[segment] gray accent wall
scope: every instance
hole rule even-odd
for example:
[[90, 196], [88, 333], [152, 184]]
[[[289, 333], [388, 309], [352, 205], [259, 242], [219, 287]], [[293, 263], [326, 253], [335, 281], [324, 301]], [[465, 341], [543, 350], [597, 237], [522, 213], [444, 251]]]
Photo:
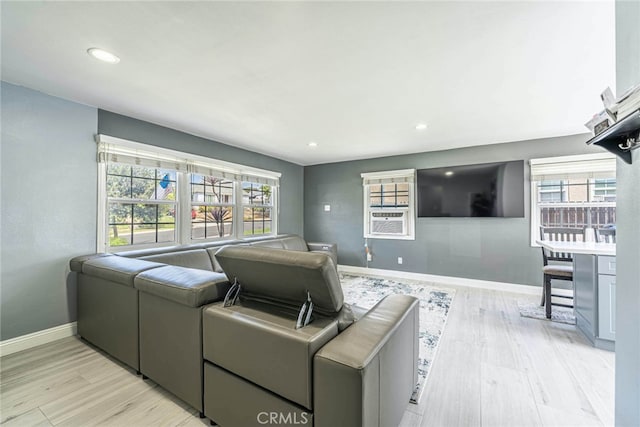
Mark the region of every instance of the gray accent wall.
[[68, 323], [76, 319], [75, 286], [72, 275], [68, 277], [68, 260], [74, 256], [94, 252], [96, 247], [96, 200], [97, 174], [94, 135], [97, 128], [97, 109], [53, 97], [25, 88], [2, 82], [1, 87], [2, 116], [1, 121], [1, 237], [0, 298], [1, 326], [0, 339], [4, 340]]
[[[598, 148], [585, 146], [588, 134], [569, 136], [381, 158], [326, 164], [305, 167], [305, 238], [309, 241], [321, 241], [338, 242], [340, 264], [365, 267], [363, 228], [363, 191], [361, 173], [412, 168], [416, 169], [525, 159], [525, 218], [416, 218], [416, 237], [415, 241], [369, 239], [369, 247], [374, 257], [368, 267], [520, 284], [541, 285], [541, 249], [530, 245], [530, 187], [528, 159], [599, 152]], [[328, 203], [331, 207], [327, 213], [322, 207]], [[397, 257], [403, 257], [403, 265], [397, 263]]]
[[1, 231], [0, 254], [0, 340], [5, 340], [76, 321], [76, 276], [69, 274], [68, 261], [75, 256], [92, 253], [96, 251], [97, 172], [95, 135], [99, 133], [264, 169], [281, 172], [279, 233], [303, 234], [303, 166], [194, 136], [178, 131], [47, 95], [30, 89], [2, 82], [1, 187], [0, 210]]
[[304, 174], [302, 166], [282, 160], [206, 139], [154, 124], [99, 109], [98, 116], [98, 132], [102, 134], [170, 149], [183, 151], [189, 153], [282, 173], [279, 192], [279, 233], [290, 233], [302, 235], [303, 231], [303, 206]]
[[[619, 160], [617, 164], [617, 237], [616, 341], [615, 422], [616, 426], [640, 426], [640, 191], [640, 150], [635, 150], [632, 155], [633, 164], [629, 165]], [[640, 1], [616, 1], [616, 63], [617, 93], [621, 93], [633, 85], [640, 83]]]

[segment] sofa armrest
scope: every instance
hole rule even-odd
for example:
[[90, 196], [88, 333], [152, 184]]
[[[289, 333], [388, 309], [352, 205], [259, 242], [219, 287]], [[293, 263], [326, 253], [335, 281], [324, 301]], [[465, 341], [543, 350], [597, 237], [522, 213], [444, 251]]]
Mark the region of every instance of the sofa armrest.
[[337, 244], [333, 243], [324, 243], [312, 242], [307, 244], [309, 251], [316, 252], [320, 252], [327, 253], [332, 259], [337, 268], [338, 263], [338, 259]]
[[81, 256], [77, 256], [71, 259], [69, 264], [70, 266], [70, 270], [74, 272], [82, 272], [82, 265], [87, 261], [93, 260], [93, 259], [105, 257], [114, 255], [107, 253], [95, 253]]
[[391, 295], [382, 300], [363, 317], [320, 349], [314, 357], [314, 426], [377, 426], [398, 425], [403, 415], [417, 382], [419, 309], [418, 299], [405, 295]]
[[150, 269], [157, 268], [164, 266], [165, 264], [158, 263], [132, 258], [128, 258], [117, 256], [108, 256], [91, 259], [82, 263], [82, 273], [86, 275], [91, 276], [132, 287], [134, 286], [134, 279], [138, 274]]

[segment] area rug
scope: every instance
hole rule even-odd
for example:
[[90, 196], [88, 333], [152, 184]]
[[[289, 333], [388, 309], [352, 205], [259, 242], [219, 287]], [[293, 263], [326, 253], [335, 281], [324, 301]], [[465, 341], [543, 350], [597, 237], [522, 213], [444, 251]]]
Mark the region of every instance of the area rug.
[[576, 325], [576, 319], [572, 309], [558, 306], [552, 306], [552, 315], [551, 319], [547, 319], [545, 313], [545, 308], [536, 302], [524, 301], [518, 301], [518, 307], [521, 316], [531, 318], [543, 320], [550, 320], [553, 322], [563, 323], [572, 325]]
[[418, 382], [411, 398], [411, 403], [417, 404], [424, 389], [432, 363], [436, 354], [437, 348], [446, 323], [448, 313], [455, 293], [455, 289], [441, 289], [438, 284], [408, 280], [399, 281], [383, 278], [359, 276], [342, 273], [340, 276], [346, 303], [366, 309], [370, 309], [385, 296], [393, 294], [405, 294], [417, 297], [420, 301], [419, 349], [418, 370]]

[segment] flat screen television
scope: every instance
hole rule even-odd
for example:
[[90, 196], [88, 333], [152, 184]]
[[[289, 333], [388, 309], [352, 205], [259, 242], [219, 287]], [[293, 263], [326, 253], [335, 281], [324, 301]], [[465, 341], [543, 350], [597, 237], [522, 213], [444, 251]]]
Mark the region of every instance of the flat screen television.
[[514, 161], [423, 169], [417, 170], [417, 191], [418, 217], [524, 217], [524, 161]]

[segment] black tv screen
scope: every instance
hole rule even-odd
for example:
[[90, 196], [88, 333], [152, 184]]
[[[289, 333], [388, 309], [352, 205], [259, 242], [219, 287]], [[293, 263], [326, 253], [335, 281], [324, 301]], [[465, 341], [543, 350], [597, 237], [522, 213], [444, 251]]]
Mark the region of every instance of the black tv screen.
[[421, 169], [417, 171], [417, 188], [418, 217], [524, 217], [524, 161], [516, 161], [445, 167], [429, 169]]

